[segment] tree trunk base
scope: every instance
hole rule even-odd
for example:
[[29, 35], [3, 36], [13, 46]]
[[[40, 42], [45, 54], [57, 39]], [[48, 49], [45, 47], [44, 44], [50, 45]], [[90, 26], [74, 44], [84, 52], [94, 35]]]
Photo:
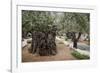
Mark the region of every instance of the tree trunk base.
[[31, 53], [35, 54], [36, 53], [40, 55], [41, 56], [47, 56], [56, 55], [57, 53], [55, 40], [55, 36], [51, 33], [39, 32], [33, 32], [32, 37], [32, 46]]

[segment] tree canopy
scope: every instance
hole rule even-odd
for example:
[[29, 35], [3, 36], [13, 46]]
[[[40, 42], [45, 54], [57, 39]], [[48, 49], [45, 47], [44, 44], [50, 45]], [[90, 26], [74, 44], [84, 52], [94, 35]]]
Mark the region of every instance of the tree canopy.
[[26, 10], [22, 10], [22, 31], [26, 32], [39, 31], [50, 31], [48, 30], [52, 29], [53, 26], [56, 26], [57, 27], [57, 31], [63, 33], [75, 31], [73, 32], [80, 32], [89, 34], [90, 26], [90, 14], [88, 13], [83, 13], [67, 12], [60, 12], [44, 11], [38, 11]]

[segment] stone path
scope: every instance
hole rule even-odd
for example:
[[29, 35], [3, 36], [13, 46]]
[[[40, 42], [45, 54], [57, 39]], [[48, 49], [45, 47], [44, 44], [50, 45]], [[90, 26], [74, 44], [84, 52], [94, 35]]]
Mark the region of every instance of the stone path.
[[[77, 47], [79, 48], [75, 49], [73, 49], [80, 53], [85, 55], [90, 56], [90, 46], [85, 43], [78, 42], [78, 46]], [[66, 45], [72, 48], [73, 48], [73, 43], [72, 42], [68, 42], [63, 39], [61, 39], [58, 37], [55, 38], [60, 41], [61, 41]]]
[[25, 47], [22, 49], [22, 62], [35, 62], [39, 61], [37, 62], [42, 61], [57, 61], [70, 60], [76, 60], [76, 58], [71, 55], [71, 50], [66, 46], [68, 45], [66, 45], [61, 41], [57, 39], [56, 40], [57, 48], [57, 52], [59, 52], [55, 55], [53, 56], [40, 56], [36, 54], [32, 54], [28, 52], [28, 50], [31, 46], [31, 44], [29, 44]]

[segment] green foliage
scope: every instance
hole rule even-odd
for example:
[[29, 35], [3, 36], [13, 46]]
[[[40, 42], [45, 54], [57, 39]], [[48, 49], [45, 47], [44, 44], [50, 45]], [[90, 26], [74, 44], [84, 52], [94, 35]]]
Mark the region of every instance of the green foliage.
[[65, 29], [65, 33], [66, 31], [71, 32], [71, 31], [78, 32], [89, 33], [89, 15], [90, 17], [89, 13], [73, 13], [69, 12], [71, 13], [64, 13], [64, 15], [61, 21], [60, 21], [63, 26], [62, 29]]
[[90, 59], [90, 57], [86, 55], [81, 54], [78, 52], [77, 51], [73, 51], [71, 54], [78, 59]]
[[49, 27], [52, 27], [54, 21], [54, 17], [52, 16], [51, 12], [39, 11], [33, 11], [23, 10], [22, 13], [22, 23], [23, 31], [29, 32], [33, 30], [36, 31], [48, 31], [52, 28]]
[[89, 35], [90, 25], [90, 14], [88, 13], [78, 13], [72, 12], [74, 13], [70, 12], [59, 12], [43, 11], [38, 11], [26, 10], [22, 10], [22, 28], [23, 26], [22, 31], [23, 31], [27, 33], [28, 32], [32, 32], [33, 30], [38, 31], [48, 31], [52, 29], [53, 25], [56, 25], [57, 29], [58, 36], [59, 35], [61, 35], [67, 33], [65, 32], [70, 32], [72, 31], [77, 32], [88, 33]]

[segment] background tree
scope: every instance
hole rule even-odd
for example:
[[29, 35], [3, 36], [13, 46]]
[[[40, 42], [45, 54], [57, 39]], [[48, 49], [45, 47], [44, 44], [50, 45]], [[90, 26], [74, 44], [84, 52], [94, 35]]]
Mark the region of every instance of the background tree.
[[90, 20], [89, 15], [90, 17], [89, 13], [73, 13], [69, 12], [71, 13], [64, 13], [64, 15], [61, 21], [59, 22], [61, 23], [63, 27], [62, 28], [64, 31], [64, 33], [69, 32], [72, 34], [73, 47], [76, 48], [77, 48], [77, 43], [79, 39], [80, 38], [82, 33], [85, 33], [89, 35], [89, 30], [90, 30], [89, 26], [90, 28], [89, 24]]

